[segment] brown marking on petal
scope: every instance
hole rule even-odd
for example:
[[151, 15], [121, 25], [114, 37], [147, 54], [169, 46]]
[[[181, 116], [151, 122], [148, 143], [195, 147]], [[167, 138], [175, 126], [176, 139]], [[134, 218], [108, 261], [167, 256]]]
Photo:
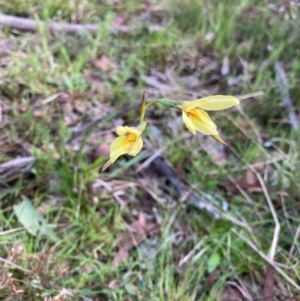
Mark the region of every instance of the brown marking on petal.
[[127, 135], [127, 139], [126, 142], [135, 142], [138, 138], [138, 136], [136, 134], [130, 133]]
[[127, 136], [126, 143], [125, 141], [125, 146], [127, 150], [127, 153], [130, 153], [132, 149], [133, 146], [136, 142], [139, 137], [135, 134], [131, 133], [129, 133], [125, 136]]
[[202, 109], [192, 108], [194, 109], [191, 109], [187, 114], [189, 118], [190, 116], [188, 115], [190, 115], [195, 119], [199, 119], [197, 120], [203, 121], [201, 117], [199, 115], [197, 111]]

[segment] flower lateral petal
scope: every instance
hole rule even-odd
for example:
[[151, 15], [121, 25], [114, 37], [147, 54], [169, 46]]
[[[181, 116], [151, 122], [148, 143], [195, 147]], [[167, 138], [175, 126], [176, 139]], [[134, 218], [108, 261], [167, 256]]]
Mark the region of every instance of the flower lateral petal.
[[239, 104], [240, 102], [236, 97], [232, 96], [216, 95], [212, 95], [214, 96], [210, 96], [199, 99], [198, 107], [204, 110], [213, 111], [215, 111], [227, 109]]
[[222, 110], [227, 109], [236, 105], [240, 103], [238, 99], [236, 97], [232, 96], [216, 95], [212, 95], [214, 96], [209, 96], [202, 98], [194, 100], [188, 101], [183, 102], [181, 105], [178, 105], [179, 108], [187, 112], [192, 109], [195, 108], [200, 108], [204, 110], [213, 111]]
[[131, 145], [131, 147], [130, 151], [127, 153], [132, 156], [136, 156], [137, 154], [138, 153], [139, 153], [143, 146], [143, 141], [141, 137], [138, 137], [136, 141]]
[[200, 109], [194, 109], [189, 111], [189, 118], [194, 129], [206, 135], [218, 135], [217, 127], [215, 123], [214, 123], [206, 112]]
[[192, 132], [195, 136], [196, 132], [196, 131], [192, 121], [189, 118], [186, 112], [184, 111], [182, 111], [182, 115], [183, 121], [190, 132]]
[[109, 159], [102, 168], [101, 171], [102, 172], [103, 172], [111, 165], [111, 161]]
[[115, 162], [117, 159], [119, 157], [124, 154], [126, 154], [131, 150], [129, 149], [128, 148], [127, 138], [126, 136], [122, 136], [116, 138], [111, 145], [110, 152], [110, 160], [111, 164]]
[[212, 135], [210, 136], [219, 142], [225, 145], [226, 146], [228, 146], [226, 142], [218, 135]]
[[134, 134], [138, 136], [140, 135], [140, 133], [137, 128], [134, 128], [126, 126], [118, 126], [116, 130], [116, 132], [118, 135], [119, 136], [123, 136], [129, 134]]

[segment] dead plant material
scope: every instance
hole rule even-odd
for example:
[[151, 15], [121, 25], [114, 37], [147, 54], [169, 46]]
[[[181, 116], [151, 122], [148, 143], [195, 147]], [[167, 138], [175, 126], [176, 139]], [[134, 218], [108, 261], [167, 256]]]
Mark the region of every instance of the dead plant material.
[[244, 189], [249, 191], [250, 192], [257, 193], [261, 193], [263, 190], [260, 184], [257, 180], [257, 178], [255, 175], [255, 174], [252, 169], [248, 168], [247, 167], [246, 174], [246, 183], [241, 183], [241, 187]]
[[[7, 27], [18, 30], [26, 32], [37, 32], [40, 27], [46, 27], [49, 32], [63, 32], [67, 34], [83, 34], [87, 32], [95, 36], [99, 30], [100, 26], [97, 24], [76, 24], [55, 22], [51, 21], [47, 23], [45, 22], [32, 20], [27, 18], [18, 17], [7, 15], [0, 15], [0, 27]], [[113, 22], [111, 25], [111, 31], [117, 31], [125, 34], [131, 31], [129, 27], [125, 25], [118, 25], [118, 23]], [[153, 32], [162, 30], [158, 26], [153, 26], [148, 29]]]
[[228, 287], [226, 287], [222, 293], [221, 301], [242, 301], [244, 300], [242, 295], [238, 289], [230, 286]]
[[[67, 34], [82, 34], [86, 32], [95, 35], [99, 30], [99, 25], [95, 24], [75, 24], [54, 22], [44, 23], [46, 22], [37, 21], [26, 18], [18, 17], [7, 15], [0, 15], [0, 26], [4, 27], [8, 27], [22, 31], [27, 32], [36, 32], [42, 26], [47, 27], [48, 31], [53, 32], [63, 32]], [[123, 33], [128, 33], [128, 26], [117, 26], [116, 24], [112, 24], [112, 29], [116, 30]]]
[[274, 267], [270, 264], [268, 264], [267, 270], [266, 277], [263, 290], [263, 299], [267, 300], [273, 298], [275, 291], [274, 292], [275, 280], [275, 273], [276, 271]]
[[101, 77], [93, 73], [92, 71], [86, 70], [84, 73], [84, 77], [86, 81], [91, 87], [94, 90], [98, 92], [104, 92], [105, 88], [105, 87], [101, 78]]
[[216, 219], [220, 218], [220, 214], [215, 210], [213, 206], [200, 197], [193, 194], [187, 186], [182, 182], [174, 171], [161, 155], [155, 159], [152, 163], [156, 170], [162, 174], [167, 178], [170, 183], [179, 194], [181, 198], [191, 205], [199, 209], [203, 209], [205, 210]]
[[23, 158], [19, 158], [0, 164], [0, 179], [7, 180], [5, 181], [10, 181], [17, 178], [19, 174], [30, 170], [35, 163], [36, 161], [35, 157], [25, 157]]
[[134, 109], [140, 106], [140, 105], [139, 101], [130, 105], [128, 105], [124, 106], [121, 110], [117, 111], [113, 111], [109, 112], [105, 115], [90, 121], [86, 123], [81, 126], [76, 128], [76, 130], [73, 130], [72, 136], [67, 143], [71, 145], [74, 141], [79, 139], [79, 138], [84, 136], [87, 132], [91, 131], [93, 127], [97, 124], [104, 124], [112, 119], [116, 116], [125, 114], [126, 113], [132, 109]]
[[117, 266], [127, 258], [129, 257], [129, 251], [134, 247], [140, 244], [148, 235], [152, 235], [154, 233], [159, 229], [159, 225], [152, 223], [148, 223], [143, 213], [139, 213], [138, 220], [132, 223], [128, 226], [129, 233], [126, 233], [120, 238], [119, 243], [120, 247], [112, 262], [112, 266]]
[[216, 166], [221, 166], [227, 162], [227, 156], [225, 152], [225, 146], [219, 143], [212, 139], [206, 139], [205, 143], [203, 143], [201, 144], [201, 148], [208, 154], [210, 154], [211, 158]]
[[298, 118], [297, 117], [293, 110], [293, 106], [291, 97], [289, 92], [288, 83], [287, 77], [282, 64], [283, 63], [277, 62], [275, 64], [275, 71], [278, 78], [278, 85], [283, 99], [283, 103], [286, 110], [289, 115], [290, 123], [291, 123], [293, 128], [297, 129], [299, 126]]
[[109, 288], [111, 289], [115, 289], [119, 287], [120, 285], [120, 283], [116, 280], [112, 280], [108, 285]]
[[95, 67], [100, 70], [104, 73], [108, 73], [112, 71], [116, 68], [116, 64], [111, 61], [105, 54], [101, 55], [99, 59], [90, 59], [89, 62]]
[[17, 47], [16, 46], [13, 42], [8, 39], [0, 39], [0, 58], [4, 57], [12, 53], [13, 52], [17, 51]]

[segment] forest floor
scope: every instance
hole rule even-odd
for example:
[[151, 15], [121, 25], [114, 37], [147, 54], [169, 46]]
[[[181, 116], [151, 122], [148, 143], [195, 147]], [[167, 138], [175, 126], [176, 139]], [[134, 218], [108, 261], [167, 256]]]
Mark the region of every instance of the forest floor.
[[[168, 300], [273, 301], [277, 300], [300, 301], [300, 158], [299, 122], [300, 110], [300, 17], [300, 4], [296, 1], [233, 0], [229, 1], [182, 0], [148, 1], [135, 0], [109, 1], [10, 0], [0, 2], [0, 87], [0, 231], [0, 300], [94, 300]], [[109, 157], [109, 146], [116, 136], [115, 130], [118, 125], [138, 126], [140, 100], [145, 91], [146, 101], [162, 97], [177, 100], [191, 100], [214, 94], [235, 95], [242, 103], [232, 109], [210, 113], [228, 147], [202, 134], [193, 135], [186, 129], [179, 111], [158, 106], [150, 106], [146, 117], [150, 124], [144, 136], [144, 147], [136, 157], [122, 156], [103, 173], [101, 169]], [[68, 26], [61, 30], [61, 23]]]

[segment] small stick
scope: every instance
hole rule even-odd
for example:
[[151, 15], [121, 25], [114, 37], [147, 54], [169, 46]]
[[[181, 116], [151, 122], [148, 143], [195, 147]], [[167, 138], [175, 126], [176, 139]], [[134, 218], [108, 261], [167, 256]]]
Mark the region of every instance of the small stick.
[[295, 237], [294, 237], [292, 246], [290, 250], [290, 253], [288, 254], [292, 255], [294, 251], [295, 247], [297, 247], [299, 251], [299, 249], [298, 245], [300, 234], [300, 225], [299, 225], [296, 232]]
[[25, 168], [23, 167], [29, 168], [28, 166], [32, 167], [34, 164], [36, 160], [36, 158], [32, 156], [29, 157], [19, 158], [14, 159], [4, 163], [0, 164], [0, 173], [4, 172], [10, 169], [16, 168], [18, 169]]
[[241, 234], [234, 228], [230, 231], [232, 231], [239, 237], [244, 241], [258, 254], [267, 262], [274, 267], [277, 272], [282, 276], [292, 285], [297, 289], [300, 291], [300, 285], [293, 279], [286, 274], [281, 268], [276, 265], [274, 261], [273, 261], [260, 250], [257, 247], [254, 243]]
[[2, 262], [6, 264], [16, 268], [28, 274], [33, 274], [33, 272], [32, 271], [22, 267], [8, 260], [1, 257], [0, 258], [0, 262]]
[[259, 172], [258, 172], [253, 168], [250, 169], [254, 172], [258, 179], [262, 188], [273, 218], [275, 225], [273, 236], [273, 238], [269, 253], [269, 258], [273, 263], [274, 261], [275, 255], [280, 233], [280, 225], [277, 214], [275, 209], [271, 198], [267, 188], [263, 179]]
[[[45, 26], [47, 23], [47, 29], [51, 32], [64, 32], [68, 34], [80, 34], [86, 32], [88, 32], [94, 35], [99, 31], [100, 25], [96, 24], [75, 24], [55, 22], [48, 22], [37, 21], [26, 18], [12, 16], [6, 15], [0, 15], [0, 25], [9, 27], [23, 31], [36, 32], [40, 26]], [[121, 32], [126, 32], [128, 28], [120, 26], [113, 26], [113, 28], [118, 30]]]
[[189, 188], [181, 181], [173, 170], [166, 162], [162, 156], [159, 156], [153, 160], [152, 163], [156, 170], [163, 174], [169, 180], [171, 185], [172, 185], [182, 198], [184, 198], [186, 202], [195, 207], [199, 209], [203, 209], [205, 210], [212, 216], [216, 219], [220, 219], [220, 215], [213, 206], [206, 202], [204, 199], [189, 192]]
[[293, 110], [292, 100], [289, 92], [287, 79], [282, 63], [276, 61], [275, 66], [275, 71], [277, 75], [279, 88], [283, 98], [283, 102], [286, 109], [289, 115], [290, 121], [293, 127], [293, 128], [297, 129], [299, 124], [298, 125], [298, 120], [296, 115]]
[[140, 104], [139, 102], [135, 102], [135, 103], [128, 105], [124, 106], [120, 111], [115, 110], [104, 117], [97, 118], [88, 122], [75, 131], [74, 130], [71, 137], [67, 142], [67, 144], [71, 144], [75, 140], [78, 138], [83, 136], [91, 130], [95, 125], [99, 123], [103, 123], [112, 119], [117, 115], [122, 115], [133, 109], [137, 108]]
[[183, 265], [187, 263], [194, 254], [196, 251], [200, 250], [200, 249], [206, 238], [205, 235], [196, 245], [184, 258], [182, 258], [178, 264], [178, 266], [179, 268], [183, 266]]

